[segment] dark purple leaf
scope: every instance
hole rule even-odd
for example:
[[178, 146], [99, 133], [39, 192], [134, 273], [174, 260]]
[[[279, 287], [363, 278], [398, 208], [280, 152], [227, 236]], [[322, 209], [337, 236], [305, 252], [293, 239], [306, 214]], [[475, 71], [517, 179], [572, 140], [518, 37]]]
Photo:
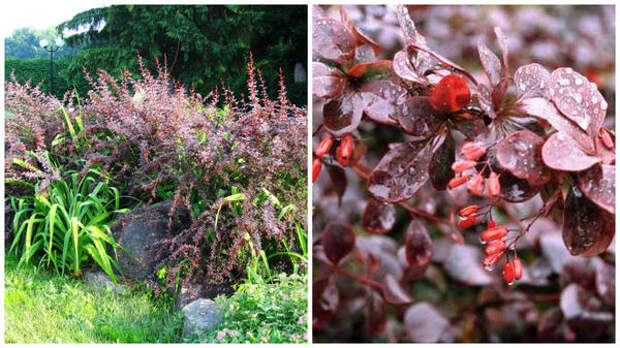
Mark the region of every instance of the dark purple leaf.
[[531, 99], [526, 99], [521, 102], [521, 110], [531, 115], [542, 119], [546, 121], [557, 130], [565, 133], [571, 136], [579, 145], [583, 151], [589, 154], [594, 154], [595, 152], [594, 143], [590, 137], [571, 121], [564, 117], [551, 102], [543, 98], [529, 98]]
[[550, 174], [546, 166], [543, 164], [541, 156], [541, 148], [545, 140], [529, 130], [522, 130], [513, 133], [500, 141], [496, 147], [496, 157], [499, 164], [502, 169], [507, 170], [513, 175], [518, 178], [527, 180], [530, 184], [535, 186], [545, 184], [550, 178]]
[[384, 279], [382, 290], [385, 301], [392, 304], [403, 304], [410, 303], [412, 300], [408, 294], [403, 288], [400, 284], [398, 280], [391, 274], [387, 274]]
[[485, 134], [489, 131], [484, 122], [481, 118], [466, 119], [462, 118], [453, 119], [455, 128], [467, 138], [467, 139], [472, 140], [476, 138], [481, 135]]
[[338, 308], [339, 302], [339, 297], [338, 290], [332, 278], [330, 277], [325, 277], [314, 282], [312, 291], [313, 297], [313, 328], [320, 328], [332, 318]]
[[370, 290], [367, 299], [365, 310], [366, 323], [366, 327], [370, 334], [374, 335], [378, 335], [384, 331], [386, 326], [387, 320], [385, 309], [385, 303], [381, 295], [380, 295], [374, 291]]
[[403, 49], [395, 54], [392, 63], [394, 72], [401, 78], [405, 80], [415, 82], [421, 84], [426, 84], [426, 79], [418, 74], [414, 68], [410, 60], [409, 54], [407, 50]]
[[572, 255], [586, 256], [594, 256], [605, 251], [613, 239], [615, 231], [614, 215], [610, 214], [593, 203], [576, 187], [572, 187], [565, 201], [564, 220], [562, 235], [564, 243], [569, 251]]
[[404, 326], [408, 336], [413, 342], [420, 343], [434, 343], [438, 342], [444, 332], [449, 326], [449, 321], [430, 304], [425, 302], [421, 302], [411, 306], [407, 310], [404, 315]]
[[317, 53], [321, 58], [340, 64], [345, 65], [354, 59], [355, 40], [353, 36], [346, 28], [343, 24], [331, 18], [323, 17], [315, 20], [313, 24], [313, 31], [312, 35], [313, 51]]
[[393, 227], [396, 221], [396, 210], [393, 204], [381, 202], [371, 198], [366, 205], [362, 215], [362, 225], [370, 234], [384, 234], [390, 231]]
[[428, 179], [428, 168], [432, 154], [431, 149], [427, 142], [423, 141], [416, 142], [402, 143], [396, 146], [385, 155], [370, 174], [368, 191], [377, 199], [388, 202], [395, 203], [410, 199], [417, 191], [421, 187], [425, 184]]
[[530, 185], [527, 180], [520, 179], [507, 172], [505, 172], [500, 174], [499, 178], [501, 189], [501, 198], [509, 202], [513, 202], [513, 203], [526, 201], [532, 198], [539, 192], [540, 188]]
[[572, 329], [581, 337], [585, 337], [595, 338], [608, 328], [608, 325], [614, 321], [614, 315], [609, 312], [600, 311], [601, 308], [591, 308], [593, 296], [577, 284], [572, 284], [563, 289], [560, 299], [560, 308], [571, 329]]
[[475, 286], [488, 285], [494, 281], [487, 271], [485, 271], [482, 265], [482, 260], [483, 256], [480, 248], [469, 245], [452, 244], [450, 251], [444, 261], [444, 268], [451, 277], [465, 284]]
[[367, 264], [374, 263], [377, 265], [370, 276], [377, 281], [383, 281], [388, 274], [397, 279], [401, 279], [403, 275], [403, 271], [397, 258], [396, 251], [396, 246], [392, 238], [382, 236], [374, 235], [372, 236], [356, 238], [356, 246], [358, 251], [368, 260]]
[[344, 74], [339, 70], [335, 68], [332, 68], [322, 63], [313, 62], [312, 73], [313, 71], [313, 95], [326, 98], [334, 98], [342, 95], [346, 81]]
[[429, 167], [429, 176], [433, 187], [437, 190], [445, 190], [449, 181], [454, 178], [455, 174], [451, 167], [451, 166], [455, 159], [455, 142], [450, 132], [448, 132], [443, 136], [443, 140], [433, 153]]
[[485, 72], [492, 86], [494, 86], [499, 83], [502, 76], [502, 67], [501, 63], [499, 59], [483, 42], [478, 42], [478, 51], [479, 57]]
[[343, 196], [346, 190], [348, 183], [345, 170], [339, 166], [335, 166], [327, 165], [327, 170], [332, 183], [333, 184], [329, 186], [329, 190], [337, 195], [338, 199], [338, 205], [341, 205]]
[[605, 117], [608, 105], [599, 91], [595, 83], [589, 82], [587, 78], [571, 69], [572, 68], [558, 68], [552, 72], [551, 76], [548, 83], [549, 89], [549, 94], [556, 107], [569, 119], [574, 122], [582, 129], [592, 136], [597, 135], [600, 128]]
[[405, 97], [407, 93], [406, 89], [401, 86], [397, 79], [383, 79], [369, 82], [363, 85], [361, 90], [365, 106], [364, 111], [369, 118], [381, 123], [391, 125], [396, 125], [396, 118], [398, 110], [397, 103]]
[[590, 168], [601, 160], [597, 157], [591, 156], [583, 152], [575, 140], [568, 135], [562, 132], [556, 132], [548, 138], [542, 148], [542, 159], [547, 166], [557, 170], [566, 171], [581, 171]]
[[550, 73], [541, 65], [537, 63], [533, 63], [519, 67], [515, 72], [514, 77], [514, 82], [517, 88], [519, 96], [530, 98], [539, 97], [548, 98], [547, 82], [550, 77]]
[[332, 100], [326, 103], [323, 108], [323, 113], [324, 125], [328, 131], [337, 137], [353, 131], [358, 127], [362, 117], [364, 107], [364, 103], [361, 97], [357, 94], [350, 94], [342, 96], [341, 98]]
[[436, 134], [437, 131], [446, 120], [445, 114], [435, 111], [431, 105], [429, 97], [423, 96], [416, 96], [411, 98], [410, 98], [400, 106], [400, 111], [398, 114], [398, 121], [404, 132], [414, 136], [427, 138]]
[[474, 98], [477, 100], [480, 107], [491, 119], [495, 119], [496, 117], [493, 100], [492, 93], [485, 85], [481, 84], [477, 86], [477, 90], [474, 94]]
[[491, 97], [494, 109], [497, 110], [501, 109], [502, 104], [504, 99], [504, 97], [508, 88], [509, 82], [507, 79], [501, 79], [499, 83], [493, 87]]
[[541, 314], [537, 327], [537, 336], [539, 337], [539, 341], [548, 342], [552, 342], [560, 340], [561, 336], [560, 327], [562, 323], [563, 317], [561, 309], [557, 307], [554, 307], [547, 310]]
[[411, 267], [416, 268], [426, 267], [432, 261], [433, 246], [432, 241], [424, 225], [419, 220], [412, 220], [407, 229], [405, 237], [405, 255], [408, 262]]
[[335, 264], [338, 264], [340, 260], [346, 256], [352, 251], [355, 244], [355, 235], [351, 227], [348, 225], [340, 223], [331, 223], [324, 228], [321, 235], [324, 252], [328, 259]]
[[593, 202], [603, 209], [614, 215], [615, 213], [615, 165], [596, 165], [585, 171], [580, 173], [578, 182], [580, 190]]

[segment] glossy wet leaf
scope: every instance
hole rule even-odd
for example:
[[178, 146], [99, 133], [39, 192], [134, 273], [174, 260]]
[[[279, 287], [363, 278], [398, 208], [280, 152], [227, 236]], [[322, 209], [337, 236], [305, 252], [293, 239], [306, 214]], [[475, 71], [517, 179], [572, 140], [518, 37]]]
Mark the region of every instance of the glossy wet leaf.
[[370, 174], [368, 191], [377, 199], [388, 202], [395, 203], [410, 199], [428, 180], [428, 168], [432, 153], [430, 148], [425, 140], [417, 142], [401, 143], [395, 146], [387, 153], [383, 157]]
[[344, 74], [339, 70], [335, 68], [332, 68], [322, 63], [313, 62], [312, 70], [313, 74], [313, 95], [325, 98], [334, 98], [342, 95], [346, 81]]
[[364, 110], [366, 115], [370, 118], [376, 121], [384, 124], [393, 125], [397, 124], [396, 119], [398, 109], [397, 104], [405, 97], [407, 93], [406, 89], [402, 87], [397, 79], [382, 79], [369, 82], [362, 86], [361, 91], [365, 106]]
[[336, 136], [340, 136], [353, 131], [358, 127], [361, 121], [364, 107], [364, 103], [361, 97], [357, 94], [349, 94], [336, 99], [334, 99], [326, 103], [323, 108], [323, 115], [324, 125], [326, 129]]
[[596, 165], [581, 173], [580, 172], [578, 181], [580, 190], [593, 202], [600, 207], [612, 214], [615, 214], [615, 165]]
[[325, 277], [314, 282], [312, 291], [313, 301], [313, 328], [319, 328], [326, 324], [333, 316], [338, 309], [339, 301], [339, 295], [338, 290], [332, 278], [330, 277]]
[[485, 72], [492, 86], [497, 85], [500, 81], [502, 74], [502, 67], [501, 63], [499, 59], [483, 42], [479, 42], [477, 47], [479, 56], [481, 62]]
[[374, 291], [370, 290], [366, 300], [365, 312], [366, 328], [370, 334], [374, 335], [378, 335], [384, 331], [386, 326], [387, 320], [385, 308], [386, 304], [381, 295], [380, 295]]
[[410, 266], [416, 268], [425, 267], [432, 261], [433, 246], [432, 241], [425, 226], [418, 220], [412, 220], [407, 229], [405, 237], [405, 256]]
[[[406, 44], [413, 44], [424, 48], [428, 48], [425, 38], [417, 30], [414, 22], [410, 16], [407, 7], [403, 5], [397, 5], [397, 15], [398, 21], [403, 33]], [[423, 73], [427, 68], [431, 66], [431, 57], [427, 52], [418, 51], [416, 57], [414, 66], [418, 71]]]
[[405, 133], [415, 136], [426, 138], [434, 135], [444, 122], [445, 122], [446, 118], [445, 114], [434, 110], [430, 103], [430, 99], [425, 96], [416, 96], [408, 99], [400, 106], [400, 111], [398, 114], [398, 122]]
[[449, 326], [449, 321], [430, 304], [426, 302], [421, 302], [413, 305], [408, 308], [404, 315], [404, 327], [410, 340], [417, 343], [435, 343], [439, 341], [443, 333]]
[[445, 270], [453, 278], [467, 285], [476, 286], [487, 285], [493, 282], [493, 279], [488, 272], [484, 270], [481, 262], [483, 255], [479, 248], [471, 245], [466, 245], [452, 244], [446, 256], [445, 260], [443, 260]]
[[379, 201], [371, 198], [366, 205], [362, 215], [362, 225], [370, 234], [384, 234], [390, 231], [393, 227], [396, 221], [396, 208], [392, 204]]
[[403, 304], [410, 303], [412, 300], [407, 292], [401, 285], [397, 279], [391, 274], [387, 274], [384, 279], [382, 290], [385, 301], [392, 304]]
[[527, 98], [541, 97], [546, 98], [548, 97], [547, 81], [548, 81], [551, 75], [548, 70], [538, 63], [534, 63], [522, 66], [517, 69], [514, 74], [514, 82], [517, 88], [518, 95]]
[[360, 78], [364, 77], [368, 72], [370, 76], [371, 75], [384, 75], [390, 72], [392, 66], [392, 62], [388, 60], [382, 60], [378, 61], [366, 62], [359, 63], [353, 66], [348, 70], [347, 75], [354, 78]]
[[586, 154], [579, 146], [575, 140], [568, 135], [562, 132], [556, 132], [548, 138], [542, 148], [542, 158], [546, 166], [554, 169], [564, 171], [581, 171], [589, 168], [600, 161], [600, 158]]
[[351, 226], [341, 223], [331, 223], [324, 228], [321, 235], [324, 252], [328, 259], [335, 264], [339, 263], [341, 259], [348, 255], [352, 251], [355, 244], [355, 235], [351, 227]]
[[404, 49], [397, 52], [394, 56], [392, 63], [393, 69], [396, 74], [401, 78], [405, 80], [422, 84], [426, 83], [426, 79], [418, 74], [411, 62], [408, 51]]
[[355, 53], [354, 60], [353, 64], [356, 65], [362, 63], [370, 63], [375, 61], [376, 59], [375, 53], [372, 47], [368, 45], [360, 45], [355, 48]]
[[507, 170], [513, 175], [518, 178], [527, 180], [532, 185], [544, 185], [550, 178], [550, 174], [541, 157], [541, 149], [544, 142], [543, 138], [528, 130], [522, 130], [510, 134], [499, 142], [496, 147], [496, 157], [499, 164], [502, 169]]
[[332, 184], [329, 188], [332, 192], [336, 194], [338, 198], [338, 204], [341, 205], [343, 196], [346, 190], [348, 183], [345, 170], [339, 166], [335, 166], [327, 165], [327, 171]]
[[508, 69], [508, 39], [502, 30], [501, 27], [497, 26], [495, 27], [494, 28], [494, 32], [496, 36], [498, 47], [499, 47], [502, 54], [503, 62], [505, 70], [506, 69]]
[[485, 124], [483, 120], [479, 118], [470, 119], [456, 118], [458, 119], [453, 119], [454, 125], [457, 130], [464, 135], [467, 139], [472, 140], [476, 138], [481, 135], [488, 133], [488, 129]]
[[553, 103], [546, 99], [542, 98], [530, 98], [522, 101], [520, 105], [521, 110], [531, 115], [542, 119], [546, 121], [557, 130], [566, 134], [567, 134], [575, 140], [583, 151], [589, 154], [594, 154], [595, 152], [594, 143], [591, 138], [574, 123], [562, 115], [554, 105]]
[[501, 189], [501, 198], [509, 202], [513, 203], [526, 201], [532, 198], [539, 192], [540, 188], [535, 186], [530, 185], [527, 180], [520, 179], [507, 172], [505, 172], [500, 174], [499, 178]]
[[342, 23], [331, 18], [323, 17], [315, 20], [313, 24], [313, 31], [312, 35], [313, 51], [317, 53], [321, 58], [340, 64], [346, 64], [352, 61], [354, 57], [355, 41], [353, 36]]
[[576, 72], [570, 68], [558, 68], [552, 72], [551, 76], [548, 83], [549, 91], [552, 100], [561, 113], [569, 119], [574, 122], [583, 130], [592, 136], [597, 134], [603, 122], [608, 106], [602, 95], [600, 93], [595, 83], [591, 82], [584, 76]]
[[564, 220], [562, 235], [564, 243], [569, 251], [572, 255], [588, 256], [593, 256], [601, 253], [605, 251], [613, 239], [615, 232], [614, 216], [593, 203], [576, 187], [572, 187], [565, 201]]
[[429, 167], [429, 175], [433, 188], [441, 191], [446, 189], [449, 181], [454, 178], [455, 174], [451, 167], [451, 166], [455, 159], [455, 142], [450, 132], [448, 132], [443, 136], [443, 140], [433, 153]]
[[494, 110], [492, 91], [484, 85], [481, 84], [477, 86], [476, 92], [473, 97], [477, 100], [480, 107], [492, 120], [496, 118], [495, 108]]

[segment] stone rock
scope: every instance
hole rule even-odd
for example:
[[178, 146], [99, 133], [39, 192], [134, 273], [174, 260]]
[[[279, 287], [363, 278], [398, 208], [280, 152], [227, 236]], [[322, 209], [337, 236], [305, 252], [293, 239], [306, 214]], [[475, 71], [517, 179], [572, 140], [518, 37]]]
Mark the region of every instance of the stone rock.
[[164, 202], [145, 207], [137, 208], [117, 221], [111, 228], [116, 241], [129, 252], [118, 250], [118, 265], [123, 277], [128, 279], [143, 280], [151, 277], [155, 271], [156, 264], [153, 246], [158, 242], [171, 236], [176, 232], [189, 226], [191, 220], [189, 210], [183, 205], [177, 205], [172, 221], [172, 229], [168, 228], [170, 210], [173, 204], [169, 202]]
[[219, 307], [214, 301], [208, 299], [200, 298], [183, 307], [184, 314], [184, 319], [183, 336], [202, 336], [206, 331], [215, 327], [220, 323], [223, 317], [223, 313]]
[[85, 271], [83, 274], [83, 280], [88, 284], [95, 288], [100, 289], [110, 289], [113, 293], [118, 294], [127, 291], [128, 289], [125, 285], [119, 284], [114, 284], [114, 283], [107, 274], [101, 271]]

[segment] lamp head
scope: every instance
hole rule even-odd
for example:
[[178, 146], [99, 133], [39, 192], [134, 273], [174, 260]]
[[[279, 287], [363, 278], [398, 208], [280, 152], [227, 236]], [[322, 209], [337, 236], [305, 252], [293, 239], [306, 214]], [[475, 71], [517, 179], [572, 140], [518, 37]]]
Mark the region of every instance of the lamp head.
[[61, 38], [57, 38], [55, 41], [56, 46], [59, 47], [63, 47], [65, 43], [64, 42]]
[[49, 43], [46, 39], [42, 39], [41, 41], [40, 39], [39, 45], [40, 43], [40, 47], [45, 48], [49, 45]]

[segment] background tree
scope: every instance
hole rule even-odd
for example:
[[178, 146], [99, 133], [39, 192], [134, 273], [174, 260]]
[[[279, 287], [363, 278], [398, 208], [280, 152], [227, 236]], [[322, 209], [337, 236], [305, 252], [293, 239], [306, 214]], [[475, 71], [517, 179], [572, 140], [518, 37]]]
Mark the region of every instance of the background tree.
[[[54, 42], [60, 36], [54, 28], [38, 29], [30, 27], [24, 27], [16, 30], [8, 37], [4, 40], [5, 54], [5, 58], [31, 59], [34, 58], [49, 58], [49, 53], [47, 52], [39, 46], [39, 41], [42, 39], [46, 39], [50, 42]], [[55, 54], [56, 57], [60, 57], [70, 55], [74, 53], [74, 50], [70, 48], [65, 48]]]

